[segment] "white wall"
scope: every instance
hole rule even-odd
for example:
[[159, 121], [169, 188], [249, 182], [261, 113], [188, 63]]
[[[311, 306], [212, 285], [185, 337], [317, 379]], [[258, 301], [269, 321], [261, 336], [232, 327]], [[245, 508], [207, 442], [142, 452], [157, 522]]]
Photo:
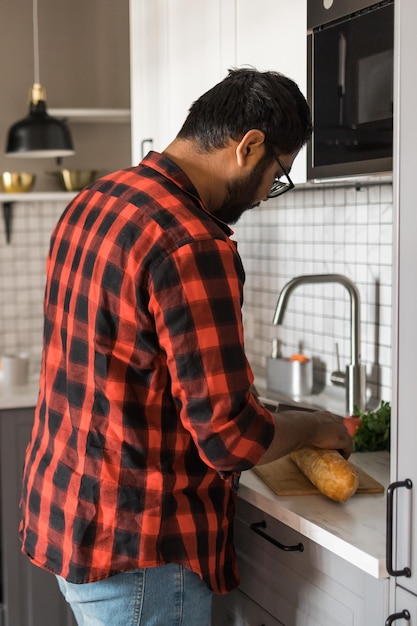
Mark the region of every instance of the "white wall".
[[[40, 81], [46, 90], [48, 109], [95, 108], [130, 108], [129, 17], [128, 0], [38, 0], [39, 61]], [[37, 174], [34, 191], [60, 189], [55, 179], [45, 173], [58, 168], [54, 159], [18, 159], [5, 156], [7, 134], [10, 126], [27, 115], [30, 89], [34, 81], [34, 62], [32, 16], [32, 0], [0, 0], [0, 63], [2, 80], [0, 94], [0, 171], [24, 171]], [[130, 124], [94, 125], [70, 123], [76, 155], [63, 159], [62, 166], [71, 169], [88, 168], [108, 171], [131, 164]]]

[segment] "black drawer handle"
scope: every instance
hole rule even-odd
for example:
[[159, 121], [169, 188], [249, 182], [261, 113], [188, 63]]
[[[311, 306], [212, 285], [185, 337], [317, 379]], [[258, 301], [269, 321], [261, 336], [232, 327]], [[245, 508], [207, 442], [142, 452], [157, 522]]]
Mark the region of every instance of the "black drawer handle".
[[409, 611], [405, 609], [402, 612], [393, 614], [387, 618], [385, 622], [385, 626], [389, 626], [395, 621], [398, 619], [403, 619], [407, 621], [411, 620], [410, 619], [410, 615]]
[[295, 545], [285, 545], [281, 543], [264, 532], [260, 529], [267, 527], [266, 521], [263, 521], [250, 524], [250, 528], [256, 533], [280, 549], [286, 551], [297, 551], [304, 552], [304, 547], [302, 543]]
[[411, 571], [409, 567], [406, 567], [401, 570], [394, 570], [392, 561], [393, 553], [393, 511], [394, 493], [396, 489], [403, 487], [410, 489], [413, 487], [411, 479], [404, 479], [406, 480], [391, 483], [387, 489], [387, 511], [386, 524], [387, 528], [386, 543], [386, 566], [388, 573], [392, 576], [400, 576], [411, 577]]

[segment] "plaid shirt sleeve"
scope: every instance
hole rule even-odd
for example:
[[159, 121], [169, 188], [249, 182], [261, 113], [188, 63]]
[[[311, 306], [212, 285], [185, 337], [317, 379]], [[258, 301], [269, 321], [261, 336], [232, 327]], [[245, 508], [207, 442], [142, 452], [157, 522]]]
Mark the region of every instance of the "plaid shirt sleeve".
[[162, 262], [154, 272], [150, 303], [155, 320], [160, 343], [167, 355], [167, 362], [172, 381], [172, 393], [178, 404], [183, 425], [190, 432], [204, 462], [219, 472], [240, 471], [252, 467], [260, 458], [271, 441], [272, 432], [269, 412], [261, 409], [248, 391], [254, 379], [244, 353], [241, 315], [242, 289], [240, 260], [231, 242], [216, 239], [192, 242], [178, 248]]

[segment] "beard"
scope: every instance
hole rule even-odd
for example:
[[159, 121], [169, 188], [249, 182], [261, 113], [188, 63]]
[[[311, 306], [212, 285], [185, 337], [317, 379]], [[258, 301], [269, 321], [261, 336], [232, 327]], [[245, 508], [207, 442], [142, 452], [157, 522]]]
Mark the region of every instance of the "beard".
[[227, 182], [226, 187], [226, 196], [224, 201], [220, 208], [214, 213], [217, 218], [230, 225], [235, 224], [245, 211], [258, 207], [261, 201], [256, 201], [263, 175], [267, 166], [270, 162], [270, 158], [264, 155], [245, 179], [238, 179]]

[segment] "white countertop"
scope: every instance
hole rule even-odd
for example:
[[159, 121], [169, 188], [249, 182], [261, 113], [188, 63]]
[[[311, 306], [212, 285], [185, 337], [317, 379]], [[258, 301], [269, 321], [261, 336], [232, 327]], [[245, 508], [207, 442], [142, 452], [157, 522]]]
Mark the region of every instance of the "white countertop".
[[[323, 495], [295, 496], [284, 497], [275, 495], [263, 481], [252, 471], [242, 472], [240, 484], [239, 496], [248, 502], [369, 574], [377, 578], [385, 578], [389, 576], [386, 570], [386, 494], [361, 494], [355, 495], [345, 503], [337, 503]], [[384, 486], [385, 491], [390, 482], [390, 458], [388, 452], [352, 453], [350, 460]], [[344, 416], [344, 390], [337, 388], [327, 388], [323, 395], [325, 408], [340, 415]], [[256, 385], [262, 397], [283, 401], [282, 397], [276, 397], [265, 389], [266, 382], [262, 372], [256, 378]]]
[[[239, 491], [239, 497], [278, 520], [367, 573], [377, 578], [384, 578], [388, 576], [385, 563], [386, 525], [386, 494], [361, 494], [355, 495], [345, 503], [337, 503], [323, 495], [295, 496], [284, 497], [275, 495], [261, 479], [252, 471], [242, 472]], [[350, 460], [387, 488], [389, 484], [389, 453], [385, 452], [353, 453]]]
[[4, 384], [2, 368], [0, 370], [0, 409], [13, 409], [35, 407], [37, 402], [39, 387], [39, 368], [37, 362], [30, 366], [29, 382], [25, 385], [18, 385], [12, 386]]
[[4, 385], [0, 376], [0, 410], [5, 409], [13, 409], [35, 407], [38, 395], [38, 381], [31, 382], [27, 385], [9, 387]]

